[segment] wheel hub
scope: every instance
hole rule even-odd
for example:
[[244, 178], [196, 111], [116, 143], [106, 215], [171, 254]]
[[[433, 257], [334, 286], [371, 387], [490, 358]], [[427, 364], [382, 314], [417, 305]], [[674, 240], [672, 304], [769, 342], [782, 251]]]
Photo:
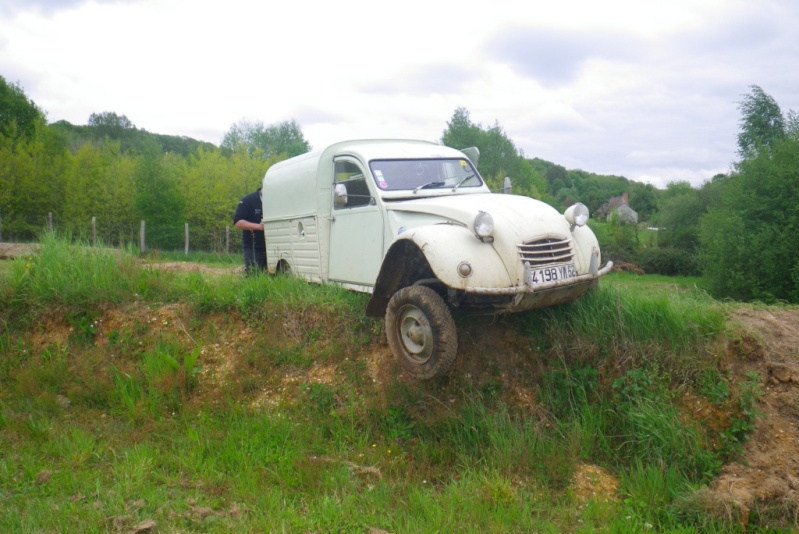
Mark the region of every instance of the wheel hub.
[[432, 342], [433, 332], [429, 322], [423, 312], [415, 307], [410, 306], [403, 310], [399, 324], [399, 332], [401, 341], [405, 349], [410, 356], [419, 363], [423, 363], [428, 360], [432, 351]]

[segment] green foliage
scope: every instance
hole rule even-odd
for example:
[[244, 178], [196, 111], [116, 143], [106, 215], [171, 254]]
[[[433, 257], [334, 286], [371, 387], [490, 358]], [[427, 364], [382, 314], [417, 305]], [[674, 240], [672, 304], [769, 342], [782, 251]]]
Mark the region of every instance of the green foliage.
[[793, 245], [799, 226], [799, 139], [795, 114], [790, 113], [787, 125], [776, 102], [756, 86], [752, 86], [752, 93], [746, 96], [740, 107], [742, 114], [739, 148], [742, 158], [731, 175], [712, 182], [712, 200], [708, 212], [702, 217], [700, 234], [702, 269], [712, 289], [718, 295], [747, 300], [799, 302], [799, 250]]
[[100, 114], [92, 114], [89, 119], [92, 124], [84, 126], [72, 124], [63, 120], [50, 124], [47, 129], [54, 130], [65, 138], [71, 151], [75, 151], [85, 144], [91, 143], [99, 146], [108, 143], [117, 144], [122, 154], [135, 156], [144, 153], [154, 144], [158, 146], [160, 151], [165, 154], [169, 153], [189, 158], [200, 150], [212, 150], [216, 148], [213, 144], [183, 136], [174, 136], [151, 133], [143, 129], [138, 128], [124, 115], [120, 116], [112, 112], [104, 112]]
[[183, 241], [185, 199], [180, 190], [179, 177], [184, 173], [185, 161], [169, 155], [161, 156], [153, 147], [138, 160], [134, 176], [136, 191], [134, 203], [136, 216], [147, 223], [147, 239], [149, 248], [178, 249]]
[[547, 190], [548, 194], [544, 195], [544, 200], [557, 207], [565, 207], [579, 201], [588, 206], [594, 218], [605, 219], [608, 214], [605, 210], [607, 203], [611, 197], [617, 197], [625, 193], [629, 193], [629, 206], [638, 212], [640, 221], [647, 220], [657, 212], [657, 201], [659, 193], [652, 185], [629, 180], [625, 177], [601, 175], [580, 170], [566, 170], [560, 165], [538, 158], [526, 159], [526, 161], [536, 173], [546, 177], [546, 188], [541, 191]]
[[45, 120], [45, 115], [32, 100], [28, 98], [23, 89], [17, 84], [7, 82], [4, 77], [0, 76], [0, 135], [6, 136], [14, 141], [26, 140], [31, 142], [35, 137], [38, 130], [44, 126]]
[[728, 455], [736, 455], [742, 451], [743, 445], [756, 428], [756, 419], [762, 415], [757, 408], [757, 403], [763, 395], [762, 378], [756, 373], [748, 373], [744, 382], [740, 386], [740, 390], [734, 399], [737, 405], [737, 413], [731, 420], [729, 426], [722, 435], [723, 443], [723, 452]]
[[702, 197], [701, 191], [693, 188], [688, 182], [671, 182], [660, 196], [658, 220], [659, 229], [659, 246], [677, 248], [689, 251], [697, 247], [699, 239], [699, 222], [701, 217], [707, 209]]
[[[146, 247], [152, 249], [181, 249], [184, 244], [184, 224], [189, 223], [191, 247], [217, 251], [225, 250], [229, 243], [227, 231], [232, 225], [231, 216], [239, 199], [260, 184], [266, 170], [273, 162], [311, 149], [295, 121], [288, 121], [255, 131], [258, 142], [269, 144], [269, 150], [251, 154], [246, 151], [223, 151], [211, 144], [181, 137], [152, 134], [135, 126], [126, 116], [112, 112], [92, 113], [87, 126], [75, 126], [63, 120], [45, 127], [44, 116], [16, 85], [9, 85], [0, 77], [0, 233], [0, 240], [34, 240], [52, 217], [54, 228], [84, 239], [93, 239], [116, 245], [138, 244], [141, 219], [146, 223]], [[38, 117], [35, 129], [28, 120], [24, 125], [19, 120], [32, 118]], [[234, 230], [232, 242], [236, 247], [238, 234]]]
[[738, 299], [750, 300], [799, 302], [799, 287], [795, 273], [799, 264], [799, 250], [795, 245], [795, 237], [799, 231], [799, 140], [789, 138], [775, 141], [767, 150], [763, 149], [738, 164], [736, 172], [718, 184], [718, 198], [701, 221], [700, 243], [703, 272], [709, 281], [713, 290], [717, 294]]
[[624, 223], [620, 221], [618, 215], [614, 212], [611, 216], [606, 229], [605, 240], [601, 241], [602, 251], [603, 257], [617, 261], [634, 262], [636, 255], [640, 248], [638, 237], [637, 225]]
[[745, 95], [739, 106], [741, 114], [740, 126], [741, 130], [738, 136], [739, 155], [744, 159], [753, 157], [761, 150], [767, 150], [773, 147], [775, 143], [784, 138], [785, 134], [785, 121], [779, 106], [773, 98], [756, 85], [752, 85], [750, 94]]
[[515, 146], [498, 123], [488, 129], [479, 124], [473, 124], [466, 108], [457, 108], [442, 135], [441, 144], [458, 149], [477, 147], [480, 152], [478, 170], [493, 191], [502, 191], [505, 176], [509, 176], [512, 180], [513, 193], [540, 198], [547, 188], [545, 180], [524, 158], [522, 154]]
[[88, 125], [97, 128], [100, 135], [108, 135], [112, 133], [119, 133], [121, 130], [130, 129], [136, 130], [135, 126], [126, 115], [118, 115], [113, 112], [104, 112], [100, 113], [92, 113], [89, 118]]
[[[696, 254], [688, 250], [676, 248], [649, 247], [651, 248], [641, 248], [634, 256], [634, 263], [648, 274], [657, 274], [671, 276], [692, 276], [699, 275], [701, 271], [699, 260]], [[607, 253], [603, 249], [603, 254]]]
[[298, 123], [294, 120], [289, 120], [266, 126], [260, 121], [255, 122], [243, 121], [233, 125], [225, 134], [220, 146], [229, 153], [244, 151], [252, 158], [270, 159], [274, 158], [283, 159], [303, 154], [311, 150], [311, 146], [304, 137]]

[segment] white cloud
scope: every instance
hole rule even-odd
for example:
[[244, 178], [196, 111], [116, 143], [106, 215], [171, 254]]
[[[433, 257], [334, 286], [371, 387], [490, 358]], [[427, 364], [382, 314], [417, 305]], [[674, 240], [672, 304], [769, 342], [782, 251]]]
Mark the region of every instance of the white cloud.
[[316, 148], [343, 138], [375, 136], [439, 139], [456, 107], [466, 107], [474, 121], [489, 127], [498, 122], [527, 157], [540, 157], [570, 167], [665, 185], [671, 179], [686, 179], [697, 185], [728, 168], [735, 155], [738, 113], [737, 103], [753, 83], [762, 86], [785, 110], [799, 108], [799, 5], [790, 0], [768, 0], [754, 4], [740, 0], [673, 0], [654, 3], [634, 0], [527, 2], [500, 0], [477, 12], [454, 0], [434, 2], [410, 0], [394, 7], [355, 0], [323, 3], [260, 3], [232, 0], [223, 3], [198, 0], [79, 1], [9, 0], [0, 11], [0, 73], [11, 82], [19, 81], [27, 94], [55, 120], [84, 124], [91, 112], [112, 111], [127, 115], [136, 125], [153, 132], [188, 136], [219, 143], [226, 129], [241, 119], [276, 122], [295, 118]]

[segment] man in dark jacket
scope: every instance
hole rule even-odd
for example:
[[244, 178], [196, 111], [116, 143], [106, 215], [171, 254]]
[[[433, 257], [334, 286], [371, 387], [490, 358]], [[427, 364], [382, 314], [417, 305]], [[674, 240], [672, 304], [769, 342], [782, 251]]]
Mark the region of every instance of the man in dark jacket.
[[263, 221], [262, 194], [260, 186], [257, 191], [248, 194], [240, 199], [234, 215], [234, 226], [242, 230], [242, 239], [245, 269], [247, 275], [266, 270], [266, 254]]

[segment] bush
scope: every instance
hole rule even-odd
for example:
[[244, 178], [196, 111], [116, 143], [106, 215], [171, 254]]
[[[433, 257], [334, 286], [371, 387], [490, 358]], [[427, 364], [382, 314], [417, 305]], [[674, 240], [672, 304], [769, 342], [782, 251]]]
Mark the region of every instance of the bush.
[[635, 256], [633, 262], [648, 274], [658, 274], [670, 276], [698, 276], [701, 272], [700, 265], [697, 257], [692, 253], [684, 249], [672, 248], [647, 248], [639, 251]]

